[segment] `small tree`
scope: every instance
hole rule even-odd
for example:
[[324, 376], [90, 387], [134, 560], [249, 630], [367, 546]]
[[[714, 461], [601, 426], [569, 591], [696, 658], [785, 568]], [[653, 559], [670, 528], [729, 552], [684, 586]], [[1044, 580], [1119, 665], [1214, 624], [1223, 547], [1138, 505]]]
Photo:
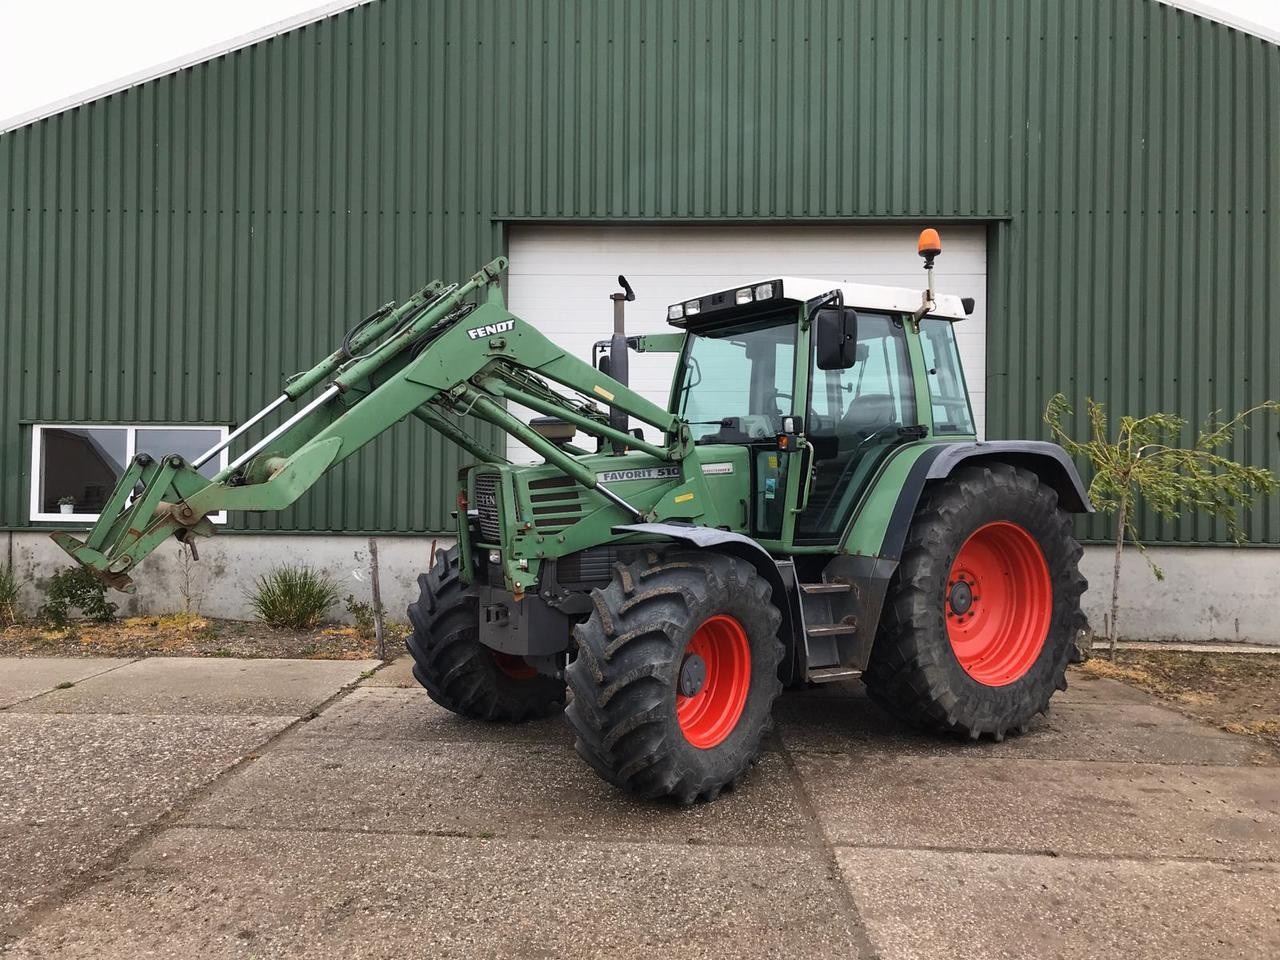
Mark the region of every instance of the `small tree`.
[[1122, 553], [1127, 541], [1137, 545], [1157, 579], [1163, 579], [1163, 572], [1147, 555], [1133, 520], [1139, 499], [1162, 517], [1174, 520], [1185, 510], [1198, 511], [1223, 520], [1236, 543], [1245, 540], [1239, 522], [1239, 510], [1259, 496], [1276, 492], [1280, 482], [1269, 469], [1243, 465], [1216, 452], [1229, 445], [1251, 415], [1266, 411], [1280, 413], [1280, 402], [1270, 401], [1254, 406], [1223, 422], [1212, 413], [1189, 447], [1179, 444], [1188, 421], [1172, 414], [1156, 413], [1141, 417], [1122, 416], [1114, 439], [1109, 439], [1107, 414], [1103, 405], [1087, 398], [1090, 438], [1079, 442], [1066, 433], [1062, 420], [1073, 412], [1065, 396], [1057, 394], [1049, 401], [1044, 417], [1055, 439], [1073, 456], [1087, 456], [1094, 469], [1088, 493], [1096, 507], [1115, 516], [1115, 542], [1108, 636], [1109, 657], [1114, 660], [1117, 635], [1118, 595]]

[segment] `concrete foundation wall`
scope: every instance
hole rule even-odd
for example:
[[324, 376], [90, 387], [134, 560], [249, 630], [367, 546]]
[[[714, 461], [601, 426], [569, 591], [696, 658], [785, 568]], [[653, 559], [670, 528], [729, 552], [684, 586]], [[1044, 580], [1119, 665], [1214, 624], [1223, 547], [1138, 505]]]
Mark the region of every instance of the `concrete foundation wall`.
[[[1280, 644], [1280, 549], [1259, 548], [1205, 547], [1165, 547], [1148, 549], [1149, 559], [1164, 571], [1164, 580], [1157, 580], [1140, 552], [1126, 548], [1120, 576], [1119, 634], [1124, 638], [1198, 641], [1217, 640]], [[1086, 547], [1081, 567], [1091, 586], [1085, 597], [1085, 611], [1095, 632], [1102, 634], [1110, 600], [1113, 547]]]
[[[1123, 637], [1196, 641], [1218, 639], [1280, 645], [1280, 550], [1253, 548], [1151, 548], [1149, 557], [1164, 570], [1165, 579], [1157, 582], [1139, 552], [1127, 550], [1121, 575], [1120, 632]], [[184, 593], [202, 613], [216, 617], [246, 619], [252, 616], [245, 597], [256, 577], [281, 563], [306, 563], [329, 574], [339, 583], [340, 595], [369, 600], [368, 546], [366, 537], [328, 536], [225, 535], [200, 542], [200, 559], [185, 576], [176, 546], [162, 548], [145, 561], [136, 575], [138, 590], [134, 595], [114, 594], [123, 615], [184, 610]], [[389, 617], [403, 619], [405, 606], [417, 596], [416, 578], [429, 564], [432, 538], [418, 536], [378, 537], [383, 598]], [[3, 542], [24, 585], [20, 602], [30, 614], [39, 606], [42, 582], [70, 561], [44, 534], [12, 533]], [[1082, 566], [1091, 586], [1085, 597], [1085, 610], [1095, 631], [1102, 632], [1109, 599], [1112, 554], [1109, 547], [1087, 547]], [[452, 538], [436, 538], [438, 550], [452, 546]], [[335, 619], [347, 618], [341, 601], [333, 611]]]
[[[367, 537], [247, 534], [218, 536], [198, 541], [200, 559], [184, 572], [177, 543], [159, 548], [140, 565], [134, 576], [137, 591], [132, 595], [111, 592], [108, 598], [119, 605], [121, 616], [181, 611], [189, 594], [192, 607], [209, 617], [251, 620], [253, 615], [246, 598], [257, 577], [284, 563], [306, 564], [328, 574], [338, 583], [340, 599], [332, 611], [335, 620], [347, 620], [345, 598], [349, 593], [366, 602], [371, 599]], [[453, 545], [453, 538], [423, 536], [379, 536], [378, 545], [382, 599], [389, 619], [404, 620], [406, 605], [418, 596], [416, 577], [428, 567], [433, 540], [441, 551]], [[0, 546], [9, 550], [18, 576], [25, 581], [19, 600], [25, 613], [34, 613], [40, 604], [43, 585], [51, 575], [72, 562], [45, 534], [0, 534]]]

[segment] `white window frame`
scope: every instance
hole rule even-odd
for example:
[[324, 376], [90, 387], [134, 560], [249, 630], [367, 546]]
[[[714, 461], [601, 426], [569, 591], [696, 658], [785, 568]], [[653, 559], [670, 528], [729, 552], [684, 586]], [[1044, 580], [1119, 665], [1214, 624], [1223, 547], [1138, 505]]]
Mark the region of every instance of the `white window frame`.
[[[140, 430], [159, 429], [179, 431], [219, 431], [219, 442], [225, 441], [230, 429], [227, 425], [205, 424], [194, 424], [86, 422], [74, 423], [42, 423], [32, 424], [32, 451], [31, 468], [30, 521], [44, 523], [69, 523], [74, 524], [95, 523], [101, 518], [99, 513], [50, 513], [40, 511], [41, 458], [43, 446], [43, 431], [47, 429], [67, 429], [72, 430], [95, 429], [123, 429], [126, 433], [126, 449], [125, 466], [131, 463], [135, 455], [136, 445], [136, 432]], [[217, 456], [220, 469], [224, 469], [228, 461], [228, 451], [225, 447]], [[209, 515], [211, 522], [222, 524], [227, 520], [226, 511]]]

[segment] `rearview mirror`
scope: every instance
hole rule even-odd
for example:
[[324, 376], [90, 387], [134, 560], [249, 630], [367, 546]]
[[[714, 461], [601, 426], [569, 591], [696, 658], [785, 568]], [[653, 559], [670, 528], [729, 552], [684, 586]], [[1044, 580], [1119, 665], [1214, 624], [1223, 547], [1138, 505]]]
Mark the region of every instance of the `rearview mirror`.
[[826, 308], [818, 311], [814, 322], [815, 360], [817, 368], [823, 370], [834, 370], [847, 369], [855, 365], [857, 341], [857, 313], [851, 308]]

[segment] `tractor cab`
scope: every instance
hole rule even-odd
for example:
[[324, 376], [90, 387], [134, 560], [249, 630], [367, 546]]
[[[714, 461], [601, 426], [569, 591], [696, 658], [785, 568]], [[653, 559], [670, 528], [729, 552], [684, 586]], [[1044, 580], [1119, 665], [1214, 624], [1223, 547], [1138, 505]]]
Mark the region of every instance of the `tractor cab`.
[[752, 474], [752, 535], [784, 545], [837, 543], [863, 490], [885, 458], [902, 443], [931, 437], [972, 438], [976, 432], [952, 325], [972, 312], [973, 300], [947, 295], [926, 298], [927, 312], [923, 311], [920, 290], [782, 276], [704, 295], [667, 307], [668, 322], [688, 334], [676, 368], [669, 410], [688, 423], [696, 447], [726, 444], [748, 447]]

